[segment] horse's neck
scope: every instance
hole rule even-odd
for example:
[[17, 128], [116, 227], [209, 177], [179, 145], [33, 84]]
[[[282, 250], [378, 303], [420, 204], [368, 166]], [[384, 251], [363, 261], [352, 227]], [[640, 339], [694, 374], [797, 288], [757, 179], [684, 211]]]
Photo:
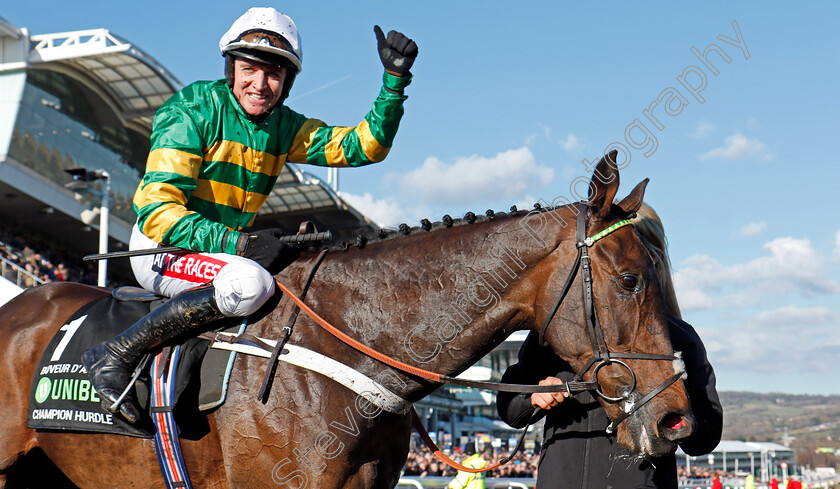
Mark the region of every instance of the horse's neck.
[[[474, 363], [517, 329], [533, 328], [535, 299], [545, 284], [539, 282], [545, 268], [550, 265], [546, 259], [568, 236], [572, 226], [562, 225], [562, 216], [568, 224], [572, 212], [557, 210], [555, 216], [545, 213], [507, 219], [503, 222], [487, 222], [459, 226], [372, 244], [367, 249], [336, 253], [323, 264], [310, 294], [316, 307], [320, 305], [339, 327], [352, 337], [396, 359], [447, 375], [458, 374]], [[432, 388], [399, 374], [400, 381], [389, 386], [408, 398], [426, 395]], [[357, 359], [359, 368], [373, 374], [388, 369], [377, 362]]]

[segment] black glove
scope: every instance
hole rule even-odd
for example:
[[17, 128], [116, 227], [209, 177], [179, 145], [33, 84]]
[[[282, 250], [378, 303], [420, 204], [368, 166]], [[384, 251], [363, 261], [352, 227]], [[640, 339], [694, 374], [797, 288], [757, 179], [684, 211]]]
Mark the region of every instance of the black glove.
[[378, 25], [374, 25], [374, 30], [377, 40], [377, 48], [382, 62], [387, 72], [397, 76], [406, 76], [410, 75], [410, 70], [418, 53], [418, 48], [415, 42], [401, 33], [393, 30], [388, 33], [387, 39]]
[[241, 235], [246, 239], [241, 238], [237, 243], [237, 255], [254, 260], [273, 275], [278, 273], [297, 259], [301, 253], [297, 247], [284, 243], [279, 240], [283, 235], [282, 229], [272, 228]]

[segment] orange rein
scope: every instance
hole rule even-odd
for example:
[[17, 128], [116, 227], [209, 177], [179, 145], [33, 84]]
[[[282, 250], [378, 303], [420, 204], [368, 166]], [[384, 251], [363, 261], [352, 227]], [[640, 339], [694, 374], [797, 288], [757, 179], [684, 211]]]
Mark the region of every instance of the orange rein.
[[387, 356], [367, 346], [348, 336], [330, 324], [316, 313], [280, 282], [275, 279], [276, 284], [280, 289], [286, 295], [306, 314], [314, 321], [333, 335], [345, 343], [357, 350], [381, 362], [403, 371], [420, 377], [433, 382], [444, 383], [441, 374], [436, 373], [407, 364]]
[[412, 418], [413, 424], [416, 430], [426, 444], [437, 458], [451, 467], [457, 470], [472, 473], [486, 472], [494, 469], [508, 462], [508, 459], [503, 459], [492, 465], [481, 468], [470, 468], [456, 462], [445, 455], [430, 437], [413, 407], [412, 408]]

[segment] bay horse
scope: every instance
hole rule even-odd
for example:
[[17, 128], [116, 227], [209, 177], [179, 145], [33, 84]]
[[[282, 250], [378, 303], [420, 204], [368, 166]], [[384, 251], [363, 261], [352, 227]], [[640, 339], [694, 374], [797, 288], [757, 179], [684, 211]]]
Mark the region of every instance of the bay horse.
[[[581, 320], [585, 297], [575, 286], [553, 315], [551, 310], [570, 271], [576, 250], [575, 223], [578, 206], [568, 205], [531, 211], [437, 223], [417, 229], [328, 253], [317, 272], [306, 297], [307, 305], [347, 335], [388, 356], [452, 377], [467, 369], [516, 330], [542, 330], [548, 346], [577, 369], [594, 356], [589, 335]], [[256, 400], [267, 363], [264, 358], [238, 354], [224, 404], [202, 418], [204, 435], [180, 441], [193, 485], [204, 488], [394, 488], [409, 450], [411, 415], [380, 410], [350, 390], [313, 371], [279, 363], [266, 404]], [[25, 470], [29, 456], [45, 457], [77, 487], [164, 487], [151, 440], [110, 435], [36, 431], [26, 427], [27, 400], [34, 367], [52, 337], [77, 308], [110, 291], [78, 284], [57, 283], [26, 290], [0, 310], [0, 488], [47, 487], [32, 479], [44, 470]], [[605, 342], [611, 351], [673, 355], [652, 260], [631, 226], [623, 226], [591, 247], [592, 291]], [[684, 384], [679, 380], [669, 385], [617, 427], [616, 438], [623, 447], [640, 456], [658, 456], [674, 451], [675, 441], [691, 433], [692, 420]], [[408, 403], [417, 402], [440, 385], [393, 369], [345, 345], [301, 313], [290, 342], [320, 352], [376, 380]], [[584, 219], [587, 237], [631, 216], [641, 205], [647, 179], [622, 200], [614, 204], [619, 178], [613, 153], [599, 162], [591, 181]], [[670, 363], [627, 359], [637, 379], [630, 379], [629, 368], [608, 366], [597, 374], [598, 387], [606, 396], [634, 400], [653, 391], [674, 373]], [[263, 338], [278, 338], [294, 306], [285, 296], [248, 331]], [[276, 278], [298, 294], [316, 259], [316, 252], [308, 252]], [[626, 404], [600, 400], [613, 420], [628, 412]], [[678, 415], [683, 423], [663, 422]], [[624, 283], [629, 275], [635, 284]]]

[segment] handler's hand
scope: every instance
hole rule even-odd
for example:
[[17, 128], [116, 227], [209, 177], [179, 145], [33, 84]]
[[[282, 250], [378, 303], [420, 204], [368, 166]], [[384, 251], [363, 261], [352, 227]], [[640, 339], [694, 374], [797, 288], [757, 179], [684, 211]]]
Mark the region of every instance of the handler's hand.
[[386, 38], [381, 28], [375, 24], [374, 29], [377, 40], [377, 48], [382, 62], [387, 72], [397, 76], [406, 76], [410, 75], [410, 70], [418, 54], [418, 48], [415, 42], [398, 31], [390, 30]]
[[[537, 393], [531, 394], [531, 402], [532, 406], [547, 410], [554, 408], [562, 402], [569, 396], [568, 392], [565, 391], [561, 392]], [[559, 378], [553, 377], [547, 377], [547, 378], [539, 382], [539, 385], [562, 385], [563, 383]]]

